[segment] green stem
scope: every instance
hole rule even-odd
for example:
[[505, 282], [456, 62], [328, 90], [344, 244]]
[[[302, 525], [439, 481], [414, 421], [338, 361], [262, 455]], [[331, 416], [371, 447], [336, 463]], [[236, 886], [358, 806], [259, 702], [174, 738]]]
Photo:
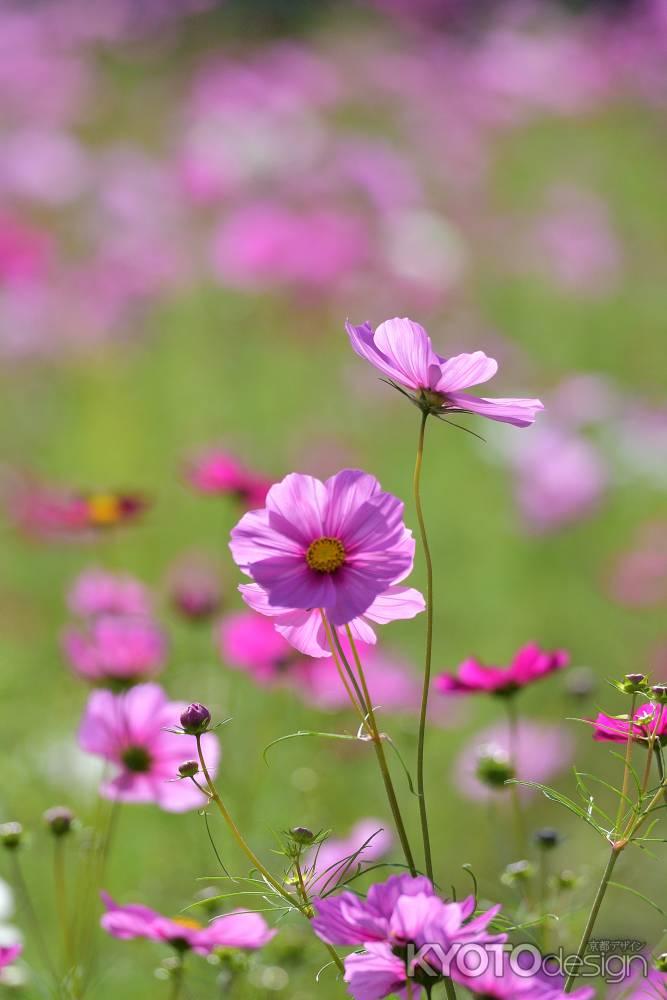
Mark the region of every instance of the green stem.
[[31, 895], [24, 877], [17, 850], [12, 852], [12, 861], [14, 881], [25, 911], [28, 922], [31, 926], [34, 937], [43, 960], [56, 986], [56, 996], [60, 989], [60, 982], [45, 939], [40, 921], [32, 902]]
[[[416, 877], [417, 872], [399, 804], [387, 762], [381, 735], [379, 731], [373, 706], [360, 658], [349, 625], [347, 625], [346, 630], [359, 678], [371, 733], [371, 737], [384, 784], [387, 796], [406, 861], [411, 874]], [[345, 654], [334, 629], [339, 655], [344, 658]]]
[[633, 750], [634, 745], [633, 732], [633, 723], [637, 697], [635, 693], [632, 696], [631, 708], [629, 717], [630, 721], [626, 751], [624, 772], [622, 788], [622, 793], [619, 803], [615, 827], [615, 836], [618, 837], [621, 831], [621, 826], [628, 794]]
[[[510, 793], [514, 815], [518, 853], [520, 857], [524, 855], [526, 850], [526, 825], [518, 785], [512, 781], [510, 785]], [[518, 757], [518, 720], [514, 696], [510, 694], [504, 699], [508, 717], [509, 731], [509, 752], [511, 765], [516, 776]]]
[[[208, 769], [203, 753], [201, 742], [201, 736], [197, 734], [196, 739], [199, 762], [205, 779], [210, 798], [215, 804], [230, 830], [236, 842], [253, 866], [270, 886], [292, 906], [299, 910], [306, 919], [311, 918], [306, 907], [299, 900], [274, 878], [255, 854], [245, 840], [221, 798], [215, 786]], [[327, 944], [326, 949], [340, 972], [344, 972], [344, 966], [342, 960], [333, 947]]]
[[63, 938], [63, 948], [67, 971], [71, 970], [75, 964], [74, 960], [71, 931], [67, 899], [67, 886], [65, 866], [65, 842], [64, 837], [60, 836], [54, 839], [54, 878], [55, 900]]
[[608, 886], [614, 867], [623, 847], [613, 845], [612, 849], [594, 900], [579, 946], [576, 957], [575, 970], [568, 976], [564, 988], [564, 993], [570, 993], [577, 977], [576, 967], [580, 965], [586, 952], [594, 926]]
[[426, 640], [423, 685], [420, 713], [417, 755], [417, 786], [426, 871], [429, 878], [433, 881], [433, 870], [424, 777], [424, 760], [428, 702], [430, 689], [433, 633], [433, 569], [431, 555], [421, 501], [420, 487], [423, 458], [425, 430], [429, 412], [422, 411], [413, 483], [415, 504], [426, 568], [427, 579], [426, 588]]
[[171, 1000], [178, 1000], [181, 993], [184, 980], [184, 964], [182, 959], [177, 966], [172, 971], [172, 988], [170, 996]]

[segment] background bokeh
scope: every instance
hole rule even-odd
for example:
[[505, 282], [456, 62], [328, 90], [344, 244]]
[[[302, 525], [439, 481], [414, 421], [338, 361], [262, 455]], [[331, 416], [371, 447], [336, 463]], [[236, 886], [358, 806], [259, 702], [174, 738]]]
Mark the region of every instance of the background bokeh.
[[[176, 563], [194, 549], [207, 555], [223, 584], [224, 614], [241, 607], [226, 539], [241, 510], [233, 498], [200, 495], [187, 483], [187, 462], [207, 446], [218, 445], [270, 478], [295, 470], [326, 476], [345, 466], [363, 467], [406, 500], [408, 523], [416, 526], [410, 488], [419, 414], [350, 351], [343, 324], [406, 314], [426, 325], [441, 355], [482, 348], [501, 362], [492, 394], [541, 396], [548, 410], [532, 430], [466, 424], [487, 441], [434, 422], [428, 429], [423, 496], [437, 566], [435, 666], [445, 670], [471, 654], [502, 664], [529, 639], [571, 650], [573, 667], [525, 693], [520, 712], [534, 723], [564, 726], [559, 787], [572, 793], [572, 747], [583, 769], [610, 776], [616, 766], [583, 724], [563, 719], [624, 707], [605, 679], [640, 669], [660, 678], [667, 667], [667, 564], [665, 367], [667, 150], [664, 119], [667, 76], [667, 18], [663, 3], [467, 3], [443, 0], [377, 0], [372, 4], [51, 1], [0, 5], [0, 426], [3, 520], [0, 571], [1, 819], [17, 819], [36, 831], [25, 861], [46, 926], [54, 931], [48, 853], [38, 817], [60, 800], [91, 819], [98, 771], [76, 750], [75, 732], [87, 692], [66, 666], [58, 638], [69, 617], [65, 594], [79, 572], [92, 564], [129, 571], [151, 586], [171, 645], [164, 685], [175, 698], [204, 701], [225, 718], [220, 784], [248, 837], [266, 858], [274, 845], [271, 831], [302, 823], [343, 837], [359, 817], [388, 818], [374, 763], [365, 749], [311, 738], [279, 745], [264, 764], [261, 751], [272, 740], [299, 729], [354, 730], [349, 712], [321, 712], [285, 686], [264, 687], [220, 659], [210, 623], [185, 622], [168, 601]], [[497, 705], [481, 700], [447, 703], [436, 695], [428, 757], [437, 877], [468, 891], [464, 862], [474, 866], [483, 896], [515, 905], [498, 872], [516, 858], [507, 803], [473, 801], [458, 755], [497, 718]], [[136, 806], [122, 810], [107, 882], [114, 895], [175, 914], [217, 868], [201, 817]], [[152, 501], [138, 524], [91, 539], [64, 538], [40, 521], [31, 497], [111, 489], [139, 491]], [[289, 922], [233, 997], [338, 997], [331, 972], [313, 985], [321, 954], [298, 925]], [[545, 800], [531, 799], [530, 826], [558, 825], [568, 836], [553, 865], [578, 871], [583, 882], [561, 905], [576, 915], [590, 895], [602, 848], [587, 828]], [[159, 950], [106, 939], [95, 998], [160, 996], [167, 988], [153, 979]], [[605, 932], [658, 944], [664, 923], [645, 903], [619, 894], [602, 917]], [[419, 676], [423, 620], [384, 628], [380, 643]], [[664, 861], [637, 854], [623, 858], [621, 879], [646, 892], [663, 878]], [[415, 756], [416, 716], [409, 710], [385, 718], [408, 761]], [[224, 995], [205, 965], [191, 996]], [[215, 838], [230, 868], [246, 870], [221, 828]], [[413, 583], [424, 585], [419, 558]]]

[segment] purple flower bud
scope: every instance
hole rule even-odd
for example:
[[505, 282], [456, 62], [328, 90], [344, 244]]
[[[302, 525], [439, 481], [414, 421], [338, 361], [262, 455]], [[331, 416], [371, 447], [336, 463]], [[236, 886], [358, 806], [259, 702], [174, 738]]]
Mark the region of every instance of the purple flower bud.
[[56, 806], [46, 811], [43, 815], [42, 819], [55, 837], [60, 837], [69, 833], [72, 828], [74, 820], [74, 814], [69, 808], [62, 806]]
[[314, 833], [310, 829], [300, 826], [290, 829], [290, 835], [295, 842], [301, 845], [307, 845], [312, 843], [315, 837]]
[[651, 689], [651, 691], [656, 701], [657, 701], [661, 704], [667, 704], [667, 684], [663, 683], [655, 684]]
[[536, 845], [544, 850], [551, 850], [557, 847], [560, 843], [562, 838], [556, 829], [550, 827], [547, 827], [536, 830], [534, 837]]
[[626, 679], [630, 684], [637, 685], [641, 684], [645, 679], [645, 675], [640, 673], [626, 673]]
[[204, 733], [209, 727], [211, 720], [211, 713], [205, 706], [199, 703], [192, 703], [188, 707], [182, 714], [180, 718], [181, 725], [185, 732], [190, 735], [198, 735]]
[[194, 777], [199, 771], [199, 765], [197, 761], [193, 760], [189, 760], [181, 764], [178, 769], [179, 773], [182, 778], [187, 778]]

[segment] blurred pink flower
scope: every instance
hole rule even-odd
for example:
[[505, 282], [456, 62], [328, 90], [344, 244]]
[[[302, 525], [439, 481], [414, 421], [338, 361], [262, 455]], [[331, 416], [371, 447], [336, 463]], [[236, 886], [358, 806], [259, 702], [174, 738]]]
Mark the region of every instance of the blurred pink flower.
[[17, 944], [5, 946], [0, 945], [0, 971], [1, 971], [15, 961], [22, 954], [22, 945], [17, 943]]
[[104, 891], [101, 896], [106, 909], [101, 919], [101, 927], [114, 937], [124, 940], [145, 939], [162, 942], [170, 945], [179, 952], [191, 950], [202, 956], [208, 956], [218, 948], [231, 948], [260, 949], [278, 933], [270, 929], [260, 914], [245, 910], [238, 910], [215, 917], [206, 927], [189, 918], [168, 918], [146, 907], [136, 904], [119, 905]]
[[[513, 759], [517, 780], [546, 783], [570, 765], [574, 752], [574, 741], [569, 731], [563, 726], [548, 724], [539, 724], [533, 720], [520, 719], [517, 726], [516, 739], [512, 739], [508, 723], [499, 723], [477, 732], [455, 761], [453, 771], [459, 791], [464, 797], [478, 801], [490, 800], [507, 793], [503, 788], [495, 790], [479, 779], [478, 768], [481, 759], [487, 756], [498, 756], [509, 761]], [[531, 790], [520, 786], [520, 794], [530, 794]]]
[[11, 473], [3, 486], [4, 500], [8, 514], [15, 524], [28, 535], [40, 539], [70, 539], [94, 537], [97, 531], [110, 529], [137, 519], [151, 505], [144, 495], [118, 492], [92, 493], [73, 492], [62, 487], [40, 482], [32, 476]]
[[616, 601], [632, 606], [647, 606], [659, 604], [667, 598], [667, 522], [656, 521], [643, 525], [640, 529], [631, 549], [620, 557], [610, 575], [609, 590]]
[[291, 209], [279, 202], [264, 201], [247, 204], [233, 210], [221, 224], [214, 236], [211, 257], [214, 274], [222, 284], [244, 288], [283, 286], [299, 288], [311, 292], [331, 292], [332, 286], [355, 274], [366, 262], [369, 252], [366, 228], [357, 215], [340, 208], [321, 206], [299, 211]]
[[222, 601], [222, 594], [219, 571], [216, 565], [203, 554], [195, 553], [187, 553], [176, 561], [169, 571], [168, 580], [168, 589], [171, 603], [174, 609], [186, 619], [194, 621], [207, 620], [219, 611]]
[[35, 127], [26, 128], [14, 131], [9, 137], [4, 137], [0, 157], [0, 195], [20, 201], [34, 202], [52, 208], [60, 208], [82, 196], [89, 181], [89, 165], [84, 147], [69, 132]]
[[29, 285], [46, 277], [53, 258], [53, 249], [51, 237], [45, 232], [17, 217], [0, 212], [0, 286]]
[[306, 873], [308, 888], [311, 895], [320, 895], [331, 890], [340, 882], [352, 877], [361, 867], [365, 867], [379, 860], [388, 853], [394, 842], [391, 832], [383, 828], [381, 821], [369, 818], [361, 820], [354, 825], [346, 838], [338, 840], [330, 837], [318, 846], [311, 849], [304, 857], [304, 869]]
[[437, 676], [435, 684], [438, 691], [444, 694], [468, 694], [483, 693], [501, 695], [510, 695], [526, 686], [567, 666], [569, 662], [569, 654], [562, 649], [551, 652], [543, 650], [535, 643], [530, 643], [518, 650], [508, 667], [488, 666], [472, 656], [459, 665], [456, 674], [443, 673]]
[[515, 492], [520, 512], [529, 529], [541, 533], [553, 531], [591, 514], [599, 504], [608, 485], [609, 475], [605, 461], [593, 444], [584, 437], [555, 425], [541, 424], [532, 435], [519, 441], [511, 460], [515, 475]]
[[633, 970], [622, 982], [610, 986], [607, 996], [607, 1000], [665, 1000], [667, 996], [667, 974], [656, 969], [651, 969], [647, 977], [643, 976], [640, 966]]
[[[153, 803], [170, 812], [179, 812], [203, 807], [208, 801], [189, 779], [178, 780], [178, 766], [186, 760], [197, 759], [196, 737], [168, 731], [172, 727], [178, 727], [180, 716], [188, 705], [184, 702], [170, 702], [162, 688], [155, 684], [141, 684], [119, 695], [101, 689], [90, 694], [78, 734], [78, 741], [82, 749], [111, 763], [116, 774], [101, 785], [100, 794], [109, 799], [137, 803]], [[220, 751], [218, 740], [213, 734], [205, 733], [201, 738], [206, 761], [212, 774], [216, 774]]]
[[80, 677], [93, 682], [110, 682], [135, 683], [157, 675], [163, 668], [167, 652], [167, 641], [163, 631], [147, 617], [123, 615], [102, 615], [81, 628], [69, 627], [63, 633], [62, 646], [72, 668]]
[[264, 504], [269, 489], [274, 481], [246, 466], [230, 453], [220, 449], [213, 448], [203, 451], [189, 462], [186, 474], [190, 484], [201, 493], [234, 497], [250, 510], [260, 507]]
[[428, 407], [430, 412], [443, 416], [448, 413], [474, 413], [498, 421], [524, 427], [533, 423], [538, 412], [544, 408], [539, 399], [503, 398], [481, 398], [460, 391], [490, 380], [498, 370], [497, 362], [480, 351], [446, 358], [435, 353], [429, 336], [422, 326], [406, 318], [397, 318], [383, 322], [374, 332], [368, 323], [357, 326], [345, 323], [353, 350], [380, 371], [390, 381], [411, 391], [418, 405]]
[[93, 567], [82, 572], [75, 580], [67, 597], [68, 606], [71, 612], [79, 617], [86, 618], [109, 615], [148, 616], [151, 610], [151, 599], [147, 588], [142, 582], [126, 573], [115, 573]]

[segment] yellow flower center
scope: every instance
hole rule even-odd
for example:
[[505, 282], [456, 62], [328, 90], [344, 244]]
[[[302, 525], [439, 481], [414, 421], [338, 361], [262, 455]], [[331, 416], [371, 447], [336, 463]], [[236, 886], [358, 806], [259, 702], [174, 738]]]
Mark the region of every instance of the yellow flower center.
[[186, 918], [178, 916], [178, 917], [172, 918], [172, 922], [185, 929], [195, 930], [199, 930], [203, 927], [199, 922], [193, 919]]
[[329, 537], [321, 537], [310, 544], [306, 553], [306, 561], [309, 567], [317, 572], [331, 574], [340, 568], [345, 561], [345, 549], [343, 545], [338, 539]]
[[92, 525], [99, 526], [107, 526], [116, 524], [119, 520], [121, 515], [121, 505], [118, 497], [111, 494], [96, 494], [87, 498], [88, 516]]

